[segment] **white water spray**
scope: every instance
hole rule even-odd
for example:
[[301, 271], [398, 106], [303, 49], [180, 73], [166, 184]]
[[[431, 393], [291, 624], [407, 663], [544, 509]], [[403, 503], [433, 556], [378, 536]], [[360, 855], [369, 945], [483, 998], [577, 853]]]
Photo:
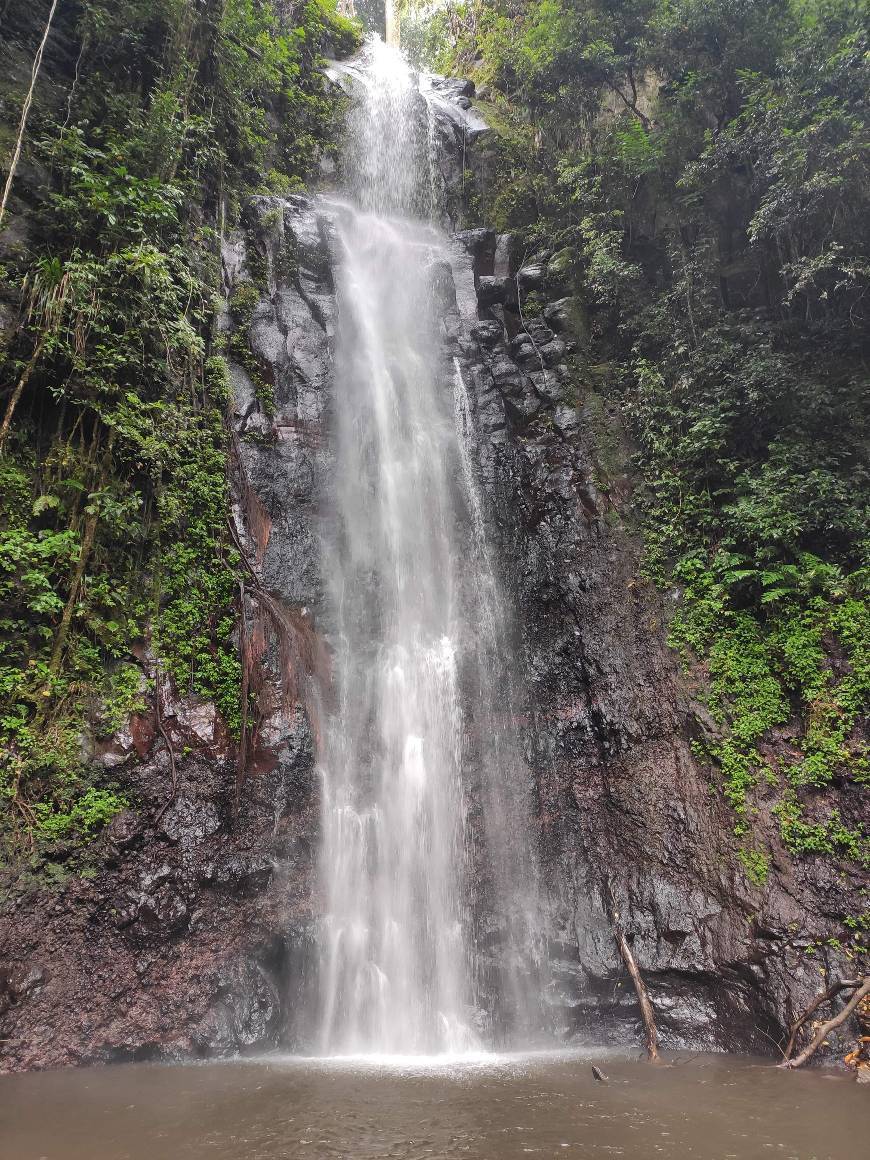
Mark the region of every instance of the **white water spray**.
[[[351, 113], [344, 164], [350, 198], [333, 204], [338, 312], [335, 360], [335, 524], [325, 548], [324, 568], [334, 626], [335, 704], [325, 731], [321, 765], [323, 788], [321, 867], [325, 916], [321, 944], [319, 1034], [323, 1053], [456, 1054], [480, 1048], [475, 1017], [474, 937], [470, 903], [471, 862], [461, 684], [468, 674], [486, 714], [495, 707], [494, 674], [484, 672], [498, 636], [498, 599], [486, 543], [484, 519], [470, 458], [471, 412], [461, 372], [444, 358], [438, 330], [447, 257], [446, 238], [420, 219], [431, 211], [430, 123], [416, 79], [396, 50], [375, 41], [369, 47]], [[505, 847], [507, 812], [500, 805], [490, 812]], [[488, 747], [497, 780], [506, 750]]]

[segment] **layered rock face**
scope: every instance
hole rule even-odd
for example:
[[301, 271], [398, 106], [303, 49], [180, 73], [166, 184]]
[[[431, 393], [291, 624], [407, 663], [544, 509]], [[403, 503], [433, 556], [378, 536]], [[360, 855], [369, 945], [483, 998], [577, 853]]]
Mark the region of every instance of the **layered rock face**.
[[[845, 869], [828, 879], [810, 862], [795, 870], [785, 856], [763, 890], [748, 886], [735, 858], [731, 816], [692, 755], [691, 738], [712, 727], [665, 642], [667, 602], [640, 578], [621, 428], [576, 358], [581, 334], [577, 308], [547, 257], [518, 269], [509, 239], [472, 229], [453, 236], [450, 269], [439, 272], [445, 376], [457, 362], [468, 390], [474, 429], [472, 446], [491, 546], [512, 617], [517, 689], [504, 701], [526, 749], [542, 872], [542, 923], [550, 966], [546, 1002], [557, 1034], [636, 1043], [637, 1006], [612, 938], [616, 909], [649, 985], [666, 1046], [766, 1050], [819, 987], [819, 958], [805, 951], [835, 934], [843, 896], [860, 888]], [[253, 199], [245, 228], [226, 239], [224, 262], [227, 293], [255, 280], [260, 295], [249, 321], [252, 360], [232, 361], [238, 483], [233, 523], [251, 564], [240, 644], [256, 662], [258, 716], [242, 769], [213, 709], [163, 687], [151, 709], [94, 757], [113, 766], [140, 806], [116, 818], [99, 840], [100, 860], [93, 878], [72, 878], [52, 890], [14, 887], [0, 920], [0, 1066], [17, 1069], [110, 1060], [183, 1057], [307, 1045], [314, 973], [319, 802], [315, 752], [328, 675], [319, 540], [329, 511], [330, 415], [341, 402], [332, 395], [331, 354], [335, 325], [331, 212], [328, 198]], [[443, 87], [435, 129], [442, 141], [441, 178], [455, 199], [469, 145], [465, 86]], [[522, 308], [533, 290], [539, 308], [532, 318]], [[832, 974], [849, 973], [827, 948]], [[497, 931], [488, 953], [498, 959]]]
[[[516, 653], [528, 704], [519, 721], [534, 786], [551, 978], [547, 994], [556, 1031], [612, 1041], [637, 1042], [639, 1009], [614, 941], [614, 916], [623, 924], [652, 996], [663, 1041], [670, 1046], [766, 1052], [818, 990], [821, 968], [840, 978], [851, 970], [836, 943], [836, 916], [844, 901], [860, 908], [861, 875], [845, 866], [831, 872], [823, 862], [795, 864], [784, 850], [763, 890], [748, 884], [736, 856], [732, 814], [714, 787], [715, 772], [697, 765], [691, 741], [715, 726], [666, 642], [668, 599], [640, 577], [640, 541], [631, 526], [631, 482], [619, 416], [603, 400], [582, 356], [582, 320], [576, 300], [564, 297], [559, 271], [547, 269], [547, 255], [516, 270], [509, 239], [480, 229], [456, 235], [472, 267], [477, 300], [471, 304], [462, 258], [453, 269], [462, 320], [457, 346], [474, 403], [481, 479], [485, 482], [490, 523], [519, 639]], [[543, 307], [535, 318], [524, 317], [522, 303], [532, 290]], [[773, 830], [764, 836], [774, 850], [779, 839]]]

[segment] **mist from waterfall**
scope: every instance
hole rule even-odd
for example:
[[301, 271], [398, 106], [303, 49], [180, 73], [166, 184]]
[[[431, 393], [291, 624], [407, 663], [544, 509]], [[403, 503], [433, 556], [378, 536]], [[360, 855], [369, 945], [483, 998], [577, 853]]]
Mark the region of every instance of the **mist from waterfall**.
[[[524, 843], [515, 833], [508, 842], [509, 809], [501, 799], [513, 758], [497, 715], [496, 674], [502, 615], [486, 542], [483, 512], [470, 457], [471, 413], [461, 368], [445, 357], [439, 330], [449, 272], [447, 239], [423, 218], [433, 214], [429, 160], [430, 120], [416, 78], [395, 48], [374, 40], [368, 46], [349, 115], [343, 171], [347, 176], [347, 201], [331, 201], [338, 311], [334, 371], [334, 522], [323, 551], [334, 648], [334, 695], [320, 754], [323, 795], [320, 869], [324, 909], [320, 962], [319, 1049], [325, 1053], [435, 1054], [474, 1051], [487, 1036], [486, 1021], [476, 1008], [480, 968], [471, 899], [474, 843], [488, 845], [494, 896], [522, 911], [535, 887]], [[488, 736], [469, 742], [462, 709], [470, 690]], [[472, 749], [477, 810], [487, 815], [476, 833], [469, 825]], [[526, 1002], [509, 967], [505, 983], [515, 1007]]]

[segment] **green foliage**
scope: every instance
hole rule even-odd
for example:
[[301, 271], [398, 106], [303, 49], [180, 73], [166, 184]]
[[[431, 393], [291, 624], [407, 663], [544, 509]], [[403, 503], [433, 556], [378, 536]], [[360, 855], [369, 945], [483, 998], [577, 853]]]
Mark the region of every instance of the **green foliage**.
[[851, 829], [845, 826], [838, 811], [834, 809], [826, 820], [819, 822], [805, 821], [802, 807], [792, 793], [788, 793], [773, 810], [779, 820], [782, 838], [787, 848], [793, 855], [812, 854], [840, 854], [859, 862], [865, 867], [870, 866], [870, 841], [860, 829]]
[[121, 728], [133, 714], [143, 712], [146, 708], [145, 696], [147, 689], [147, 683], [139, 666], [130, 662], [118, 666], [111, 676], [110, 690], [100, 714], [100, 730], [107, 735], [113, 734]]
[[849, 933], [849, 940], [852, 948], [846, 953], [850, 955], [866, 955], [868, 951], [867, 939], [870, 934], [870, 911], [855, 915], [846, 915], [843, 919], [843, 925]]
[[[848, 594], [856, 580], [844, 581], [838, 569], [807, 555], [800, 564], [758, 570], [739, 565], [745, 561], [719, 551], [708, 564], [702, 557], [684, 558], [674, 572], [683, 585], [682, 600], [671, 626], [671, 641], [686, 658], [704, 658], [710, 678], [711, 704], [726, 736], [699, 746], [699, 753], [718, 765], [724, 794], [738, 815], [738, 832], [745, 832], [748, 800], [761, 772], [771, 770], [759, 747], [775, 727], [789, 725], [798, 737], [778, 766], [793, 790], [822, 789], [835, 783], [865, 786], [868, 777], [867, 744], [856, 732], [869, 700], [867, 602]], [[786, 843], [793, 852], [811, 852], [815, 847], [791, 838]], [[830, 843], [815, 852], [833, 852]], [[843, 850], [852, 851], [850, 843], [840, 843]]]
[[766, 884], [770, 870], [770, 861], [768, 857], [763, 851], [753, 849], [739, 848], [738, 857], [750, 882], [759, 888]]
[[111, 790], [90, 787], [65, 810], [53, 807], [43, 801], [34, 806], [39, 834], [51, 841], [75, 835], [80, 838], [86, 838], [107, 823], [117, 814], [128, 807], [128, 801]]
[[[131, 650], [149, 636], [162, 668], [182, 694], [194, 692], [215, 701], [233, 735], [239, 731], [241, 670], [235, 639], [239, 562], [228, 530], [229, 486], [227, 411], [232, 392], [226, 361], [213, 350], [213, 302], [219, 286], [219, 225], [264, 178], [286, 190], [299, 188], [334, 142], [344, 102], [321, 73], [322, 54], [352, 49], [359, 33], [327, 0], [310, 0], [287, 15], [266, 0], [125, 0], [118, 4], [87, 0], [59, 11], [55, 30], [68, 51], [44, 67], [21, 172], [37, 172], [38, 184], [18, 181], [27, 212], [25, 243], [4, 249], [0, 297], [20, 320], [0, 353], [0, 373], [6, 398], [20, 380], [25, 388], [0, 463], [0, 830], [0, 842], [19, 850], [43, 843], [83, 844], [129, 800], [122, 787], [104, 784], [88, 761], [88, 737], [113, 732], [144, 706], [148, 682]], [[11, 0], [3, 19], [39, 35], [21, 0]]]
[[[757, 815], [775, 805], [781, 837], [791, 854], [863, 859], [867, 753], [868, 666], [867, 529], [870, 512], [866, 346], [870, 282], [868, 108], [870, 81], [866, 5], [859, 0], [630, 0], [472, 0], [431, 23], [428, 51], [448, 71], [469, 72], [489, 89], [483, 111], [496, 110], [498, 181], [512, 201], [495, 225], [514, 230], [527, 253], [558, 254], [563, 280], [590, 319], [582, 358], [612, 367], [605, 395], [623, 414], [635, 443], [640, 485], [634, 501], [645, 529], [647, 574], [678, 596], [670, 641], [705, 680], [716, 731], [695, 745], [735, 813], [737, 834], [749, 835]], [[755, 843], [746, 840], [738, 857], [758, 885], [768, 871]]]
[[236, 288], [229, 302], [229, 310], [235, 328], [226, 341], [226, 353], [245, 370], [254, 387], [255, 394], [265, 414], [271, 417], [275, 413], [274, 386], [264, 377], [268, 368], [264, 367], [253, 352], [250, 345], [250, 328], [253, 316], [261, 298], [260, 292], [254, 284], [245, 281]]

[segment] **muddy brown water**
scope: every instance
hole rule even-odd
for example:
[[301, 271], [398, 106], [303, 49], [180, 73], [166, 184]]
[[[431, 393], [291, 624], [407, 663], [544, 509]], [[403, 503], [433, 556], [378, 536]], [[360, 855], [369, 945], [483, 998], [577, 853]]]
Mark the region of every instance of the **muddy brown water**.
[[[493, 1057], [449, 1065], [408, 1061], [350, 1062], [300, 1060], [285, 1057], [183, 1066], [131, 1065], [0, 1078], [0, 1157], [4, 1160], [303, 1160], [310, 1158], [525, 1160], [529, 1157], [658, 1158], [718, 1160], [854, 1160], [870, 1155], [870, 1092], [839, 1073], [823, 1070], [784, 1074], [766, 1060], [706, 1055], [671, 1066], [653, 1067], [634, 1058], [576, 1054], [555, 1056]], [[608, 1084], [599, 1083], [591, 1072], [593, 1061], [609, 1076]]]

